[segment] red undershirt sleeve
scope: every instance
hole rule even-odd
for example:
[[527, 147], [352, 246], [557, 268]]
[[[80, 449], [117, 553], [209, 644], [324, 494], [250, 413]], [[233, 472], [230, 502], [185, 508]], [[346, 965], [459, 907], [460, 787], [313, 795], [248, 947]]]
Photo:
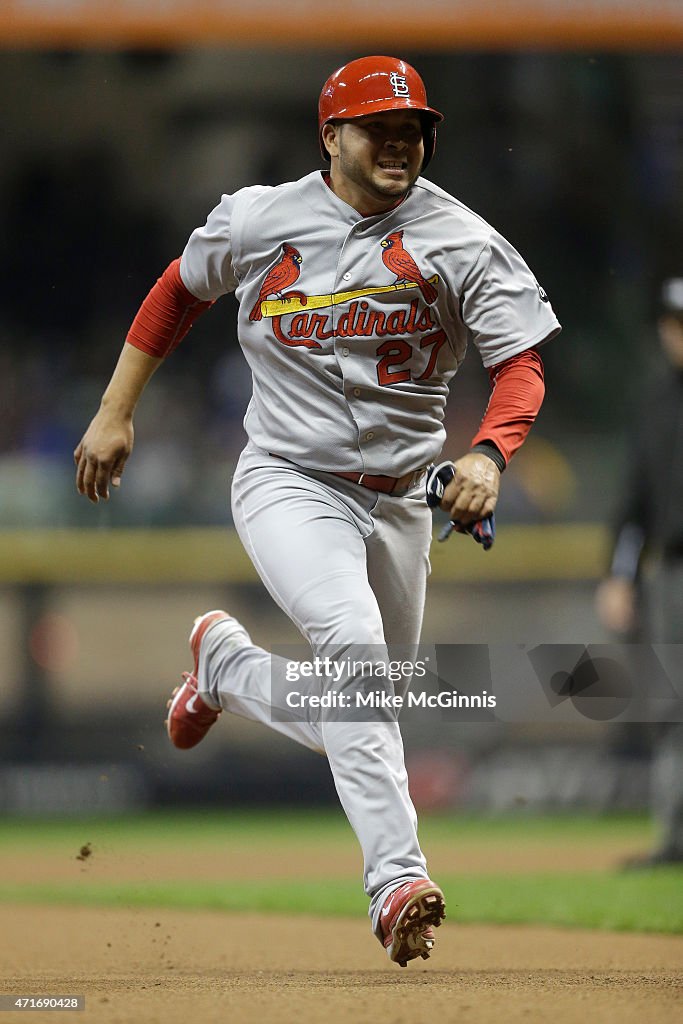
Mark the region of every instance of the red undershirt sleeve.
[[214, 303], [200, 300], [187, 290], [180, 276], [180, 258], [171, 263], [154, 285], [142, 303], [126, 337], [126, 342], [154, 357], [164, 358], [172, 352], [187, 334], [195, 320]]
[[544, 371], [542, 359], [536, 349], [529, 349], [496, 365], [488, 371], [492, 389], [487, 409], [478, 431], [472, 441], [472, 447], [487, 441], [492, 442], [499, 450], [507, 463], [524, 441], [536, 418], [544, 397]]

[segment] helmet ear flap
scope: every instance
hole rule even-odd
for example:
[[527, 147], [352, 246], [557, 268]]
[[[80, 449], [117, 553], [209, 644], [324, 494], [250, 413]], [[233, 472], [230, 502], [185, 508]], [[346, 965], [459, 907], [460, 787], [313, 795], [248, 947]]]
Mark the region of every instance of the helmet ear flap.
[[436, 121], [423, 114], [422, 119], [424, 155], [421, 171], [424, 170], [433, 157], [436, 146]]

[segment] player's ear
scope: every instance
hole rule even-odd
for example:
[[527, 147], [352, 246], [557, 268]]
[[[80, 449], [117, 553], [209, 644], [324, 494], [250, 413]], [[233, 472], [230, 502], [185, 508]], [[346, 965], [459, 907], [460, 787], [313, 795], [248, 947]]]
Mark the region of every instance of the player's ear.
[[328, 122], [323, 126], [322, 133], [322, 140], [331, 158], [339, 155], [339, 138], [342, 125], [337, 122]]

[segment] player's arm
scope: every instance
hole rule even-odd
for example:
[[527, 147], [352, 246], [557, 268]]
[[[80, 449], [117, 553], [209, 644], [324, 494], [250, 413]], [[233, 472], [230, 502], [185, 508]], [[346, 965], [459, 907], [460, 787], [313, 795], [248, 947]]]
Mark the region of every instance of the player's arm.
[[134, 438], [133, 415], [139, 399], [148, 381], [163, 360], [152, 356], [130, 344], [125, 343], [110, 382], [103, 395], [99, 409], [74, 452], [77, 491], [96, 503], [101, 499], [108, 500], [110, 484], [115, 487], [119, 486], [124, 467], [133, 447]]
[[498, 497], [501, 474], [510, 459], [523, 443], [540, 409], [544, 395], [544, 377], [542, 360], [537, 350], [533, 347], [492, 367], [489, 374], [492, 389], [486, 412], [468, 453], [454, 463], [456, 471], [454, 478], [445, 490], [441, 507], [449, 513], [449, 518], [464, 525], [485, 518], [494, 512]]
[[[642, 427], [631, 440], [628, 465], [619, 506], [613, 528], [613, 545], [608, 572], [596, 589], [595, 605], [598, 618], [606, 629], [617, 634], [626, 635], [633, 632], [638, 625], [639, 581], [643, 561], [648, 549], [648, 542], [652, 534], [651, 511], [651, 497], [648, 484], [649, 475], [648, 470], [649, 457], [646, 428]], [[638, 421], [645, 425], [650, 419], [643, 410]]]
[[188, 291], [180, 276], [180, 260], [174, 260], [145, 298], [132, 324], [112, 378], [103, 396], [100, 407], [74, 452], [77, 491], [95, 502], [108, 499], [110, 486], [119, 486], [124, 467], [133, 447], [134, 437], [133, 418], [136, 406], [148, 382], [158, 367], [186, 335], [195, 319], [213, 304], [209, 301], [201, 301]]
[[638, 592], [637, 581], [642, 553], [644, 546], [644, 534], [636, 524], [630, 523], [625, 525], [618, 534], [609, 574], [598, 585], [595, 595], [595, 607], [599, 619], [605, 628], [618, 634], [626, 635], [635, 629], [638, 617]]

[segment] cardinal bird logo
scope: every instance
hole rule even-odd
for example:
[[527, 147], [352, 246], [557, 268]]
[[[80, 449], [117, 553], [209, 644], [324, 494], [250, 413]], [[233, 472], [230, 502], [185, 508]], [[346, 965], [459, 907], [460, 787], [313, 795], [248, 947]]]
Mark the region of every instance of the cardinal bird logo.
[[411, 282], [417, 285], [427, 305], [431, 305], [436, 300], [438, 293], [436, 287], [422, 275], [415, 261], [409, 252], [403, 247], [403, 230], [389, 234], [381, 243], [383, 264], [396, 276], [398, 282]]
[[[252, 321], [260, 321], [262, 317], [261, 303], [270, 295], [275, 294], [282, 300], [288, 297], [285, 293], [299, 278], [302, 259], [301, 255], [297, 249], [288, 243], [283, 243], [281, 259], [269, 270], [261, 287], [259, 296], [248, 318]], [[298, 297], [302, 305], [306, 305], [306, 297], [301, 293], [289, 293]]]

